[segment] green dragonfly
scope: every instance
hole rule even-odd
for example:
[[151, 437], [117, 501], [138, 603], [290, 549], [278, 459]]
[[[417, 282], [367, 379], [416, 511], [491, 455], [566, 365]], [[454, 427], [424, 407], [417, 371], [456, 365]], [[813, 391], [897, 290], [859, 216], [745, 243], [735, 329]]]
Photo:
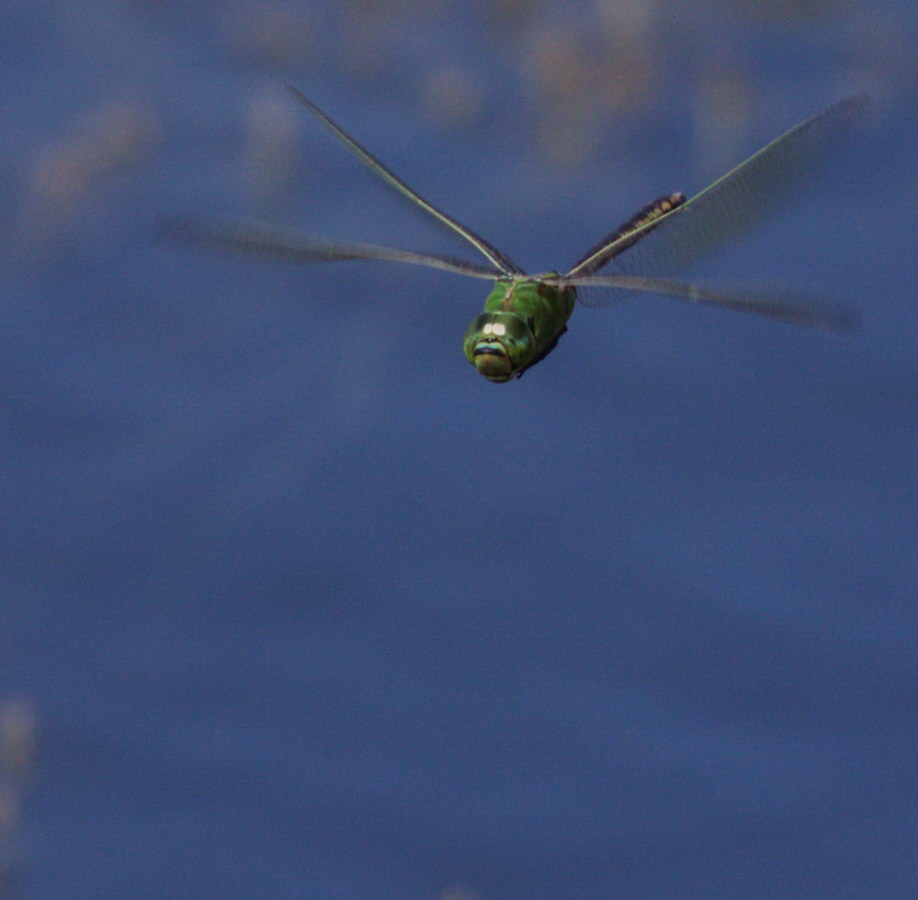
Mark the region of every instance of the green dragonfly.
[[[767, 291], [723, 292], [672, 277], [745, 231], [781, 202], [794, 196], [801, 178], [822, 162], [839, 135], [863, 111], [867, 100], [861, 96], [846, 98], [798, 124], [690, 199], [677, 192], [655, 199], [587, 251], [568, 271], [530, 275], [487, 241], [413, 190], [294, 86], [287, 85], [294, 97], [371, 171], [438, 222], [466, 240], [488, 261], [483, 265], [452, 257], [367, 244], [317, 238], [292, 229], [252, 220], [217, 222], [185, 221], [169, 229], [174, 236], [197, 243], [212, 244], [310, 263], [341, 260], [378, 260], [424, 266], [495, 282], [482, 311], [469, 325], [462, 344], [466, 358], [488, 380], [501, 383], [513, 379], [544, 358], [556, 346], [577, 301], [589, 306], [605, 305], [623, 292], [641, 295], [660, 295], [743, 311], [795, 324], [837, 329], [855, 326], [855, 314], [838, 308], [819, 307], [788, 295]], [[582, 288], [602, 288], [600, 292], [577, 293]], [[609, 266], [612, 274], [598, 274]]]

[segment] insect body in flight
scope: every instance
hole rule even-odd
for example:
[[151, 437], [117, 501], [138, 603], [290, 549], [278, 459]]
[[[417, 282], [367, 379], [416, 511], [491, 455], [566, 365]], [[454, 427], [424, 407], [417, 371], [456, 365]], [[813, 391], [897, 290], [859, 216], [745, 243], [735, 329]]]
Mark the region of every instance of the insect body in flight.
[[[482, 312], [473, 319], [463, 339], [464, 355], [484, 377], [494, 382], [511, 381], [546, 356], [556, 345], [576, 304], [607, 305], [609, 294], [660, 295], [730, 308], [796, 324], [840, 329], [856, 324], [853, 314], [838, 309], [820, 308], [778, 293], [757, 291], [721, 292], [679, 279], [684, 269], [746, 230], [779, 203], [793, 195], [801, 177], [820, 164], [837, 137], [867, 104], [864, 97], [850, 97], [799, 123], [689, 200], [679, 192], [654, 200], [591, 248], [568, 271], [529, 275], [479, 235], [429, 202], [406, 184], [297, 89], [287, 85], [296, 99], [364, 164], [414, 204], [475, 247], [488, 263], [479, 264], [451, 257], [360, 243], [326, 240], [267, 223], [245, 220], [217, 223], [185, 222], [169, 230], [180, 238], [308, 262], [344, 260], [378, 260], [425, 266], [495, 282]], [[602, 288], [601, 292], [579, 295], [579, 288]], [[611, 274], [598, 274], [608, 266]]]

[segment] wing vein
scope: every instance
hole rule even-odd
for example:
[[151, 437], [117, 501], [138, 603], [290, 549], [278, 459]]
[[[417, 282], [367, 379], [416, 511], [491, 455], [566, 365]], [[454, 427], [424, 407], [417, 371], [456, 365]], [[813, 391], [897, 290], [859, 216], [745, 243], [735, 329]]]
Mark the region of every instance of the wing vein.
[[776, 208], [793, 197], [802, 177], [825, 160], [840, 135], [868, 106], [868, 98], [858, 95], [842, 100], [794, 126], [697, 194], [672, 210], [633, 229], [613, 236], [610, 242], [599, 246], [566, 273], [568, 278], [594, 274], [613, 259], [620, 273], [630, 275], [679, 275], [711, 252], [742, 234]]
[[410, 187], [356, 140], [343, 129], [293, 85], [288, 83], [287, 87], [291, 94], [353, 154], [373, 172], [401, 194], [444, 225], [468, 241], [496, 267], [506, 274], [523, 274], [523, 270], [478, 234], [441, 210]]
[[424, 266], [471, 277], [493, 280], [505, 276], [501, 269], [486, 267], [457, 258], [357, 242], [340, 242], [308, 235], [296, 229], [248, 219], [213, 221], [191, 218], [178, 218], [161, 221], [158, 230], [161, 235], [190, 244], [250, 252], [258, 255], [307, 263], [355, 260], [387, 261]]

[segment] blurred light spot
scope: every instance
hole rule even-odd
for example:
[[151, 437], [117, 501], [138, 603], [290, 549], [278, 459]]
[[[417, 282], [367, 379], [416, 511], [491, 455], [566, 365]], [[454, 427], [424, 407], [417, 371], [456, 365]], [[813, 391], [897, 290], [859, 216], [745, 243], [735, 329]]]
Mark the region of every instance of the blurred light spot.
[[806, 20], [816, 18], [837, 10], [849, 0], [720, 0], [722, 5], [735, 8], [746, 14], [760, 19], [777, 23]]
[[452, 885], [442, 891], [439, 895], [438, 900], [481, 900], [480, 895], [472, 889], [462, 885]]
[[660, 0], [595, 0], [598, 15], [604, 31], [613, 43], [622, 43], [643, 44], [652, 40], [654, 34], [659, 31], [660, 17]]
[[341, 51], [343, 64], [352, 74], [365, 79], [376, 79], [382, 76], [392, 65], [397, 53], [396, 43], [398, 31], [397, 24], [392, 19], [397, 19], [399, 12], [395, 4], [381, 0], [349, 0], [345, 4], [347, 15], [344, 30], [337, 38], [335, 43]]
[[492, 22], [497, 26], [512, 27], [519, 26], [530, 19], [534, 14], [540, 5], [541, 0], [492, 0], [489, 10]]
[[707, 71], [702, 78], [693, 103], [696, 167], [700, 181], [704, 182], [722, 175], [740, 162], [748, 149], [753, 116], [753, 95], [735, 66], [721, 65]]
[[427, 113], [437, 124], [446, 129], [458, 131], [469, 128], [481, 118], [483, 105], [481, 89], [474, 75], [470, 70], [455, 66], [445, 66], [434, 70], [429, 74], [424, 92], [424, 102]]
[[244, 165], [249, 184], [251, 203], [254, 210], [263, 213], [274, 211], [282, 207], [284, 199], [291, 194], [299, 142], [297, 138], [297, 108], [288, 99], [273, 92], [255, 98], [250, 102], [246, 111], [245, 122], [246, 143], [244, 153]]
[[268, 9], [253, 7], [243, 16], [233, 21], [229, 27], [231, 45], [239, 58], [252, 63], [294, 67], [300, 65], [309, 58], [315, 43], [314, 28], [300, 15], [278, 8]]
[[605, 40], [602, 57], [599, 67], [598, 92], [604, 106], [617, 112], [632, 109], [647, 103], [663, 68], [660, 63], [665, 57], [664, 41], [661, 31], [660, 4], [654, 0], [595, 0]]
[[24, 701], [7, 699], [0, 703], [0, 897], [13, 896], [13, 889], [18, 880], [17, 873], [21, 866], [19, 859], [20, 854], [17, 837], [20, 821], [25, 782], [34, 765], [36, 741], [35, 737], [36, 719], [33, 707]]
[[586, 51], [574, 33], [565, 28], [543, 28], [533, 36], [525, 56], [524, 69], [536, 91], [538, 115], [537, 145], [541, 157], [551, 165], [563, 168], [575, 167], [594, 155], [597, 141], [594, 112], [591, 102], [594, 74], [586, 57]]
[[573, 32], [560, 28], [541, 29], [535, 36], [529, 48], [529, 73], [540, 93], [549, 103], [559, 103], [575, 100], [583, 100], [589, 95], [592, 76], [591, 68], [586, 59], [585, 49]]
[[7, 699], [0, 704], [0, 773], [4, 776], [21, 776], [29, 771], [34, 763], [36, 718], [35, 712], [32, 706], [24, 701]]
[[94, 185], [104, 176], [134, 163], [148, 153], [160, 136], [160, 124], [154, 113], [145, 104], [116, 102], [92, 110], [79, 124], [75, 135], [55, 143], [41, 151], [31, 179], [31, 189], [35, 198], [49, 208], [66, 211], [86, 197]]

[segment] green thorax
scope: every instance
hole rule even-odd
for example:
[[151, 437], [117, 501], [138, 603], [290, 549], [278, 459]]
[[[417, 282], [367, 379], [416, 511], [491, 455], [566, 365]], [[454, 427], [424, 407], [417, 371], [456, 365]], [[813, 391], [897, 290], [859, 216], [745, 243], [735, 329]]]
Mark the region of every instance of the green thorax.
[[521, 375], [523, 371], [540, 360], [552, 349], [563, 332], [576, 300], [576, 290], [572, 287], [563, 287], [541, 281], [541, 277], [557, 277], [554, 272], [536, 278], [521, 280], [497, 280], [485, 303], [484, 311], [473, 320], [466, 333], [463, 346], [466, 358], [489, 380], [502, 382]]

